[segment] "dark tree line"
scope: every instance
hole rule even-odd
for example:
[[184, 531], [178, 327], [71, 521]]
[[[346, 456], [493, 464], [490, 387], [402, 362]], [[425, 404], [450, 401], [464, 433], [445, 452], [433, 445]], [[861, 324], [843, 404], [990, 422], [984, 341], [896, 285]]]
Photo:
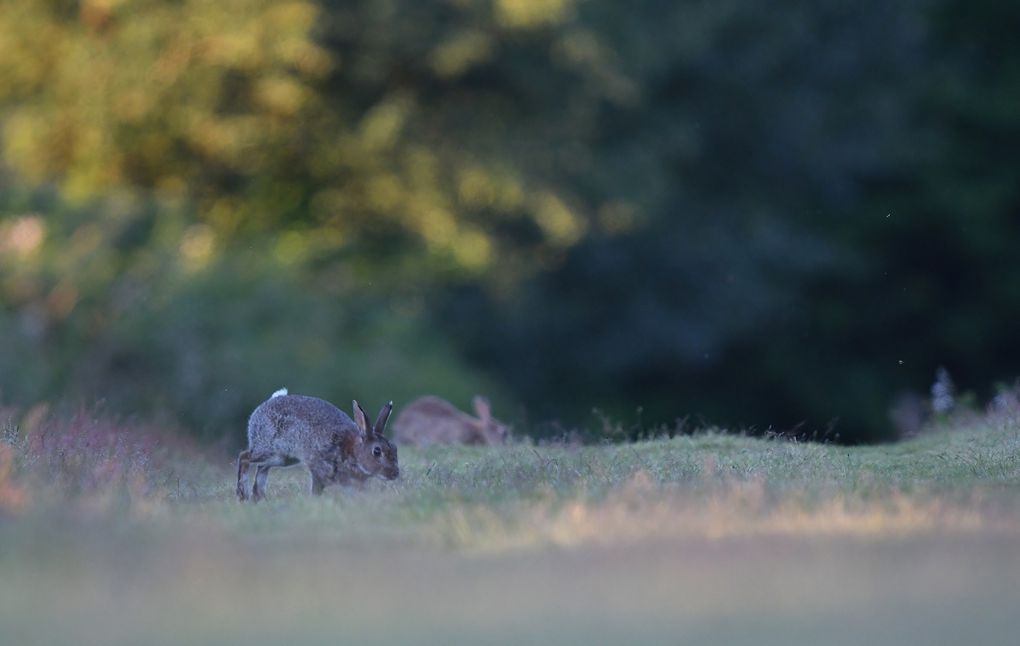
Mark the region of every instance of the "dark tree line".
[[1020, 88], [1019, 10], [1006, 3], [942, 0], [823, 2], [779, 9], [742, 0], [620, 3], [564, 0], [421, 2], [145, 2], [109, 4], [56, 1], [0, 4], [0, 328], [10, 342], [0, 353], [1, 396], [15, 403], [102, 396], [123, 410], [164, 410], [209, 436], [240, 422], [251, 401], [282, 384], [330, 395], [369, 388], [402, 397], [434, 391], [465, 403], [474, 391], [488, 391], [499, 408], [574, 425], [590, 425], [592, 407], [651, 424], [691, 416], [730, 426], [836, 434], [848, 442], [891, 438], [887, 407], [905, 389], [924, 391], [940, 364], [980, 394], [1020, 373], [1020, 351], [1013, 329], [1020, 307], [1018, 148]]

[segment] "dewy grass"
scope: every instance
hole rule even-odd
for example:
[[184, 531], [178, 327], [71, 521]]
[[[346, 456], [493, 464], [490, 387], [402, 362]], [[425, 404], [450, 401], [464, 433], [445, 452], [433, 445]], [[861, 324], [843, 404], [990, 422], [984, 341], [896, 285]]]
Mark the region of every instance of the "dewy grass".
[[[1016, 633], [1016, 552], [1020, 544], [1020, 424], [990, 417], [891, 446], [846, 447], [713, 433], [606, 446], [435, 447], [400, 451], [402, 477], [394, 482], [372, 481], [362, 489], [333, 488], [313, 498], [303, 469], [280, 469], [258, 506], [235, 501], [233, 456], [174, 444], [146, 427], [106, 419], [69, 419], [7, 428], [0, 443], [0, 641], [7, 643], [234, 643], [241, 639], [268, 644], [283, 634], [315, 643], [355, 640], [377, 643], [518, 642], [544, 636], [568, 643], [612, 638], [675, 643], [681, 634], [717, 639], [720, 616], [731, 617], [730, 643], [788, 643], [807, 631], [825, 643], [855, 643], [841, 613], [889, 629], [869, 640], [879, 643], [930, 643], [960, 627], [993, 637]], [[911, 613], [922, 610], [932, 621], [918, 624]], [[42, 622], [40, 607], [59, 620]]]
[[[844, 507], [865, 514], [861, 506], [886, 504], [890, 500], [970, 499], [977, 491], [1015, 490], [1020, 476], [1018, 426], [979, 424], [968, 430], [945, 431], [896, 445], [853, 447], [752, 438], [712, 432], [629, 444], [581, 447], [516, 445], [488, 448], [436, 446], [426, 450], [401, 450], [402, 479], [394, 483], [372, 482], [364, 489], [330, 491], [321, 501], [307, 496], [307, 477], [301, 469], [281, 470], [269, 488], [269, 501], [255, 509], [240, 509], [231, 499], [231, 458], [168, 446], [148, 430], [79, 415], [66, 420], [48, 419], [25, 431], [6, 432], [0, 455], [0, 485], [7, 514], [17, 516], [33, 505], [59, 510], [62, 505], [91, 507], [95, 513], [119, 495], [133, 514], [151, 515], [153, 522], [195, 522], [229, 532], [286, 536], [293, 532], [318, 532], [336, 538], [350, 535], [438, 535], [448, 544], [467, 542], [464, 526], [474, 517], [506, 534], [512, 525], [536, 525], [541, 517], [561, 526], [567, 517], [619, 517], [607, 511], [614, 506], [639, 509], [630, 524], [640, 528], [651, 504], [658, 510], [705, 509], [707, 504], [748, 516], [789, 513]], [[760, 504], [748, 511], [743, 502], [750, 491], [759, 491]]]

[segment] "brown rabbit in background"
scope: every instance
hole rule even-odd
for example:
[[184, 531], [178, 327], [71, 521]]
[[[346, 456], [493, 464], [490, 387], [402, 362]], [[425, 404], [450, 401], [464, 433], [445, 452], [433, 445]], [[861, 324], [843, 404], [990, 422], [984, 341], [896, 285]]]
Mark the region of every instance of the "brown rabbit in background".
[[280, 389], [256, 408], [250, 417], [248, 425], [248, 449], [240, 453], [238, 461], [237, 496], [240, 501], [247, 500], [247, 484], [249, 467], [255, 465], [257, 470], [251, 495], [254, 502], [264, 498], [268, 473], [271, 467], [284, 467], [303, 463], [311, 474], [311, 492], [319, 496], [326, 485], [362, 482], [373, 476], [391, 480], [399, 476], [397, 449], [382, 434], [392, 408], [392, 401], [383, 406], [373, 426], [357, 401], [353, 402], [354, 416], [353, 420], [331, 403], [314, 397], [288, 394], [287, 389]]
[[435, 396], [425, 396], [416, 400], [401, 410], [394, 422], [394, 437], [397, 443], [421, 447], [439, 443], [458, 443], [480, 445], [496, 445], [505, 443], [509, 434], [509, 427], [493, 418], [489, 403], [484, 397], [476, 396], [472, 401], [478, 417], [473, 417], [461, 411], [447, 401]]

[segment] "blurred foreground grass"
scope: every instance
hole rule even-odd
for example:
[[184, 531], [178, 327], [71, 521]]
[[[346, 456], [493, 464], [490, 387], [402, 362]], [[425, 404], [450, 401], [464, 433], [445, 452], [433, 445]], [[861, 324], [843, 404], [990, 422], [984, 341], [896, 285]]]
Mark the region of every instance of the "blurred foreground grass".
[[234, 500], [232, 458], [160, 439], [158, 431], [82, 416], [7, 426], [0, 447], [0, 643], [270, 643], [287, 638], [307, 643], [595, 642], [844, 643], [1013, 643], [1020, 624], [1020, 422], [1008, 417], [979, 419], [902, 444], [851, 448], [707, 433], [626, 445], [571, 447], [517, 445], [500, 449], [436, 447], [424, 452], [401, 450], [402, 480], [373, 483], [364, 490], [329, 489], [321, 499], [309, 496], [303, 470], [273, 470], [267, 504], [242, 506]]

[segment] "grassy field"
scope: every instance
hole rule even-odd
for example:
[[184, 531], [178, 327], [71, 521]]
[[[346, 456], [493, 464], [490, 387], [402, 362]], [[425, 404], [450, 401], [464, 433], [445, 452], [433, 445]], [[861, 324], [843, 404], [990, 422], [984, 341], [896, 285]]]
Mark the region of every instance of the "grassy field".
[[7, 422], [0, 444], [0, 644], [355, 643], [479, 643], [1016, 644], [1020, 626], [1020, 419], [1005, 417], [977, 419], [900, 444], [853, 448], [709, 433], [623, 445], [575, 447], [517, 445], [496, 449], [439, 446], [423, 452], [401, 450], [402, 479], [357, 490], [329, 489], [321, 499], [307, 495], [307, 475], [299, 468], [272, 472], [268, 501], [257, 506], [236, 503], [231, 455], [160, 440], [158, 431], [89, 417], [54, 419], [28, 416], [19, 426]]

